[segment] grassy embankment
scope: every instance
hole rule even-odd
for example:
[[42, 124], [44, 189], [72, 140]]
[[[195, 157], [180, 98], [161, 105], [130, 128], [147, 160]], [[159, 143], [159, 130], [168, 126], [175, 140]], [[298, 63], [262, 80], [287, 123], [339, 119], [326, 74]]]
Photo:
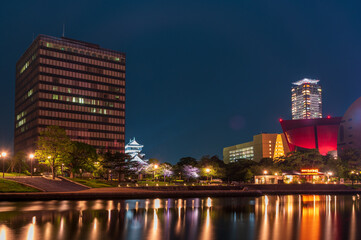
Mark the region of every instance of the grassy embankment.
[[13, 181], [4, 179], [0, 179], [0, 193], [4, 193], [29, 192], [39, 192], [39, 190], [21, 184]]
[[[26, 176], [30, 176], [23, 173], [19, 173], [13, 172], [11, 173], [5, 173], [5, 178], [8, 177], [15, 177]], [[2, 173], [0, 173], [1, 178], [2, 177]]]
[[[118, 187], [118, 185], [124, 187], [134, 187], [155, 186], [180, 186], [184, 185], [191, 186], [204, 186], [208, 184], [202, 183], [186, 183], [182, 181], [169, 183], [170, 182], [156, 181], [139, 181], [135, 183], [131, 182], [124, 182], [118, 183], [118, 181], [109, 181], [97, 179], [77, 178], [68, 178], [68, 179], [79, 183], [92, 188]], [[224, 185], [226, 184], [221, 184]]]
[[71, 178], [67, 178], [72, 181], [77, 182], [86, 186], [93, 188], [99, 188], [112, 187], [116, 187], [117, 185], [117, 184], [113, 182], [109, 182], [104, 180], [92, 179]]

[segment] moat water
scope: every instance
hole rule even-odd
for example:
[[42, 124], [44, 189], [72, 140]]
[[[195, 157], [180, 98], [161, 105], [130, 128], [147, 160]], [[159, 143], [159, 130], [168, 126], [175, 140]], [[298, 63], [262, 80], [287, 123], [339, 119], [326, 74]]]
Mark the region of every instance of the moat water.
[[284, 240], [339, 239], [361, 239], [361, 200], [359, 195], [287, 195], [285, 196], [265, 196], [257, 198], [197, 198], [175, 199], [106, 200], [84, 201], [7, 202], [0, 202], [0, 240], [19, 239], [62, 239], [66, 240], [79, 239], [147, 239], [151, 240], [172, 239], [223, 239], [280, 239]]

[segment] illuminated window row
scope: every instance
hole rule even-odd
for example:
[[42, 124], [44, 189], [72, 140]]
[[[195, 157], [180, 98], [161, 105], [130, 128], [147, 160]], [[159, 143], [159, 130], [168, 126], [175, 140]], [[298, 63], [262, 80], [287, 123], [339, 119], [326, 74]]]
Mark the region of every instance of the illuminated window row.
[[[83, 54], [89, 56], [100, 58], [117, 62], [125, 62], [125, 58], [122, 56], [118, 56], [121, 54], [114, 55], [110, 55], [110, 52], [103, 56], [104, 52], [98, 52], [100, 51], [95, 52], [93, 48], [87, 48], [82, 45], [83, 46], [71, 46], [65, 42], [61, 41], [63, 42], [56, 43], [50, 42], [41, 42], [40, 45], [43, 45], [49, 48], [57, 49], [62, 51], [73, 52], [79, 54]], [[84, 51], [83, 49], [88, 49]], [[102, 55], [98, 54], [101, 53]]]
[[[113, 92], [118, 92], [124, 94], [125, 94], [125, 86], [123, 85], [117, 85], [117, 87], [113, 86], [94, 83], [85, 82], [80, 80], [74, 79], [75, 80], [70, 79], [56, 78], [48, 76], [41, 75], [40, 80], [45, 82], [49, 82], [52, 87], [53, 85], [51, 84], [56, 84], [67, 85], [65, 93], [66, 92], [68, 92], [68, 87], [77, 89], [80, 87], [84, 88], [88, 88], [90, 90], [85, 90], [79, 89], [77, 93], [78, 94], [85, 95], [94, 96], [100, 92], [96, 90], [108, 91]], [[125, 84], [124, 80], [121, 84]], [[112, 79], [111, 78], [109, 82], [110, 84]], [[83, 92], [80, 91], [85, 91]], [[110, 93], [105, 93], [108, 94]]]
[[[80, 80], [83, 79], [91, 81], [94, 81], [98, 83], [114, 84], [117, 85], [122, 86], [126, 85], [124, 80], [111, 78], [102, 77], [90, 74], [80, 73], [64, 70], [39, 66], [39, 71], [45, 73], [51, 74], [59, 76], [64, 76], [70, 78], [76, 78]], [[123, 79], [126, 76], [124, 75]]]
[[[119, 116], [124, 116], [124, 111], [121, 110], [123, 109], [110, 109], [95, 107], [84, 106], [74, 105], [73, 104], [84, 104], [84, 98], [77, 97], [73, 97], [65, 96], [54, 94], [40, 93], [39, 95], [42, 100], [47, 99], [61, 101], [65, 103], [59, 103], [58, 105], [61, 105], [66, 107], [65, 109], [69, 110], [85, 112], [96, 113], [101, 114], [105, 114]], [[66, 102], [73, 103], [71, 104], [67, 104], [65, 102]], [[45, 102], [45, 104], [49, 103], [50, 105], [50, 102]], [[56, 108], [61, 109], [63, 108], [56, 107]], [[56, 102], [55, 105], [57, 105], [58, 104]]]
[[76, 64], [60, 61], [52, 60], [50, 59], [40, 58], [40, 63], [58, 67], [60, 67], [79, 71], [90, 72], [92, 73], [106, 75], [105, 77], [109, 76], [122, 78], [124, 77], [124, 73], [108, 70], [99, 68], [86, 66], [82, 65]]
[[[88, 94], [94, 95], [98, 95], [96, 94], [92, 94], [93, 92], [82, 90], [68, 88], [62, 87], [58, 87], [47, 85], [40, 85], [40, 89], [54, 92], [53, 94], [49, 93], [40, 92], [39, 94], [40, 98], [44, 98], [56, 100], [62, 100], [64, 101], [77, 103], [91, 105], [104, 106], [118, 109], [122, 108], [126, 108], [124, 103], [111, 101], [94, 99], [95, 98], [89, 98]], [[125, 97], [116, 95], [117, 96], [111, 96], [117, 99], [122, 100], [124, 101]], [[61, 94], [62, 93], [72, 93], [72, 96]], [[102, 98], [104, 98], [104, 95], [102, 95]], [[120, 97], [118, 98], [115, 97]]]
[[[71, 113], [64, 116], [65, 115], [60, 114], [56, 116], [55, 112], [50, 111], [40, 110], [40, 115], [42, 120], [41, 124], [50, 125], [54, 125], [54, 121], [60, 122], [60, 126], [61, 126], [67, 129], [74, 127], [76, 126], [72, 124], [80, 123], [78, 122], [72, 121], [72, 120], [76, 119], [76, 114]], [[107, 131], [116, 132], [124, 132], [124, 122], [123, 125], [119, 124], [110, 125], [100, 121], [95, 121], [94, 120], [93, 116], [84, 116], [83, 121], [93, 121], [95, 122], [91, 123], [84, 122], [77, 128], [83, 129]], [[49, 117], [54, 119], [49, 119], [44, 117]], [[59, 120], [60, 118], [63, 120]]]
[[[46, 102], [40, 101], [39, 103], [39, 107], [49, 108], [54, 109], [72, 111], [81, 113], [80, 114], [80, 116], [85, 115], [99, 114], [103, 114], [102, 109], [89, 107], [80, 106], [65, 104], [60, 103]], [[111, 117], [117, 117], [117, 118], [125, 116], [124, 112], [117, 111], [113, 110], [109, 110], [109, 114], [107, 110], [105, 117], [106, 116], [109, 117], [109, 121], [111, 124], [113, 120], [117, 120], [119, 119], [114, 119]], [[119, 122], [115, 122], [113, 123], [117, 123]], [[81, 119], [83, 118], [78, 118]], [[121, 120], [120, 118], [119, 121]]]

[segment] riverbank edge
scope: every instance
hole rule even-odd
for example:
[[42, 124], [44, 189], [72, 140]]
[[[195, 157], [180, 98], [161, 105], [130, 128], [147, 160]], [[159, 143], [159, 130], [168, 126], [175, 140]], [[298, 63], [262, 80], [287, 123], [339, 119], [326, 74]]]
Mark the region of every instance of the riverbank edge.
[[313, 195], [315, 194], [320, 195], [346, 195], [361, 194], [361, 190], [344, 190], [328, 191], [312, 190], [282, 191], [268, 191], [266, 190], [262, 191], [258, 190], [242, 191], [227, 190], [209, 191], [205, 190], [206, 191], [158, 191], [136, 192], [138, 191], [130, 192], [52, 192], [18, 193], [0, 193], [0, 201], [39, 201], [62, 200], [106, 200], [129, 199], [165, 198], [184, 198], [223, 197], [260, 197], [266, 195], [298, 195], [302, 194]]

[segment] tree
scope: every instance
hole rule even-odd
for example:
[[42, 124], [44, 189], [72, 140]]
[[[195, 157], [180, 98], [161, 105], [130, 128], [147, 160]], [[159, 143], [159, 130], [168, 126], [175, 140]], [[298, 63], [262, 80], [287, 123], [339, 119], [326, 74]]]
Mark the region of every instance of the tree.
[[37, 142], [37, 150], [35, 151], [35, 155], [36, 159], [38, 159], [40, 163], [44, 163], [51, 168], [52, 174], [53, 179], [55, 179], [56, 168], [61, 165], [62, 162], [69, 157], [69, 155], [71, 144], [70, 138], [66, 135], [66, 131], [58, 126], [48, 126], [45, 130], [41, 132], [39, 138]]
[[275, 163], [281, 168], [279, 169], [287, 171], [299, 170], [303, 168], [318, 168], [320, 169], [324, 167], [324, 158], [319, 152], [317, 149], [309, 149], [311, 150], [306, 150], [298, 152], [290, 152], [283, 156], [279, 158], [275, 159]]
[[72, 140], [70, 149], [69, 156], [64, 162], [66, 167], [70, 170], [70, 177], [73, 178], [75, 173], [80, 173], [80, 168], [84, 171], [90, 171], [94, 170], [94, 163], [97, 159], [97, 156], [96, 149], [92, 146], [88, 144], [81, 142], [73, 141]]
[[342, 163], [347, 169], [348, 171], [355, 170], [360, 170], [361, 168], [361, 156], [360, 152], [354, 149], [346, 149], [342, 151], [341, 151], [339, 155], [340, 158]]
[[196, 159], [192, 157], [182, 157], [173, 168], [174, 174], [182, 178], [183, 170], [183, 168], [185, 165], [190, 166], [196, 166], [198, 163]]
[[160, 165], [160, 169], [162, 176], [163, 174], [164, 182], [166, 181], [166, 178], [168, 178], [172, 176], [173, 175], [172, 166], [170, 163], [163, 163]]
[[22, 172], [25, 167], [26, 169], [26, 162], [27, 158], [26, 154], [22, 151], [18, 151], [11, 159], [10, 166], [11, 172], [14, 172], [15, 168], [20, 174]]
[[195, 158], [191, 157], [184, 157], [182, 158], [181, 158], [177, 164], [178, 166], [182, 166], [186, 165], [195, 166], [197, 165], [197, 160]]
[[209, 177], [214, 178], [212, 177], [219, 178], [223, 178], [226, 176], [225, 165], [223, 161], [219, 159], [216, 155], [211, 157], [207, 155], [205, 156], [203, 156], [199, 162], [198, 165], [201, 171], [201, 175], [208, 178]]
[[252, 179], [254, 172], [251, 171], [256, 167], [254, 166], [258, 166], [258, 163], [254, 161], [245, 159], [242, 159], [242, 160], [235, 161], [237, 162], [227, 164], [225, 168], [226, 170], [226, 175], [228, 180], [233, 181], [241, 181], [246, 182]]
[[195, 179], [199, 177], [199, 172], [200, 172], [198, 168], [190, 165], [184, 165], [182, 169], [184, 171], [182, 171], [184, 176], [186, 177], [188, 181], [191, 179]]
[[123, 179], [125, 174], [130, 173], [132, 170], [132, 166], [130, 166], [130, 162], [131, 156], [127, 154], [123, 153], [117, 152], [113, 154], [109, 152], [106, 152], [104, 156], [103, 164], [105, 168], [111, 169], [112, 170], [118, 173], [118, 181], [119, 183]]

